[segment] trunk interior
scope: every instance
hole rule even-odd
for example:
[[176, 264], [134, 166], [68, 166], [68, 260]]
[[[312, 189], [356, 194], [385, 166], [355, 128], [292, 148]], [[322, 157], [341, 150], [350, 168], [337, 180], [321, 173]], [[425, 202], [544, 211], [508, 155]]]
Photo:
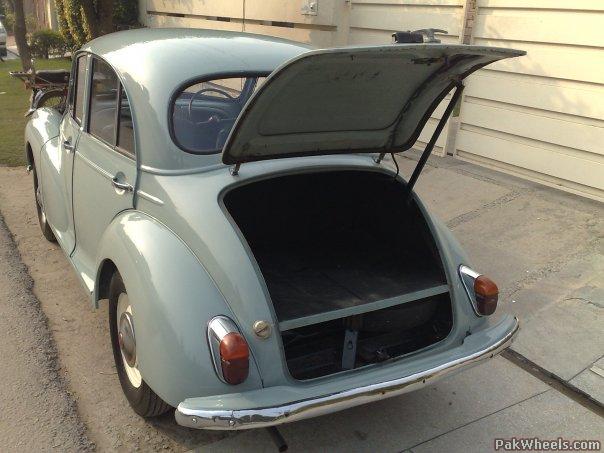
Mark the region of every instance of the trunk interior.
[[361, 171], [334, 171], [283, 176], [237, 187], [225, 195], [224, 203], [251, 248], [267, 285], [278, 321], [290, 374], [297, 379], [310, 379], [386, 360], [419, 350], [445, 338], [452, 328], [451, 304], [441, 260], [429, 229], [415, 203], [405, 201], [405, 186], [383, 173]]

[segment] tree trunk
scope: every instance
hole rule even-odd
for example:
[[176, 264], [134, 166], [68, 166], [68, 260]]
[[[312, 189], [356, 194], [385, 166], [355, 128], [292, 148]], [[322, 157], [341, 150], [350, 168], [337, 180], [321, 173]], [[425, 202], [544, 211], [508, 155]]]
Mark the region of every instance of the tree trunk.
[[93, 0], [82, 0], [81, 3], [82, 9], [92, 38], [100, 37], [102, 34], [98, 18], [94, 8]]
[[113, 25], [113, 16], [114, 0], [97, 0], [97, 8], [101, 34], [106, 34], [114, 32]]
[[15, 14], [14, 33], [15, 39], [19, 54], [21, 59], [23, 70], [27, 71], [31, 69], [31, 56], [29, 47], [27, 43], [25, 18], [23, 6], [23, 0], [13, 0], [14, 16]]

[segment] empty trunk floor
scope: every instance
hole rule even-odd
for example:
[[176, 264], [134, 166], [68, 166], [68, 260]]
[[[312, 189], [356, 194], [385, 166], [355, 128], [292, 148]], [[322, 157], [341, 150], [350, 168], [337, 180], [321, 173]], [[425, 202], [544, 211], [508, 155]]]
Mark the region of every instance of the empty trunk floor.
[[415, 256], [403, 257], [399, 251], [395, 253], [391, 250], [378, 250], [374, 247], [363, 247], [363, 242], [352, 244], [347, 241], [341, 244], [331, 243], [328, 247], [315, 244], [291, 244], [287, 247], [276, 248], [267, 246], [256, 249], [256, 256], [262, 269], [272, 300], [278, 320], [282, 323], [286, 321], [358, 306], [444, 285], [447, 285], [440, 268]]

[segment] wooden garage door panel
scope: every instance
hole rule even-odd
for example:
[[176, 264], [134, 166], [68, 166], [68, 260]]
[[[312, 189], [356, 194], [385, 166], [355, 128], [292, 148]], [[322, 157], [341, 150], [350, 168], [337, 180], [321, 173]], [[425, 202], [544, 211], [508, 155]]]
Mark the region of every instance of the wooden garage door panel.
[[540, 42], [556, 43], [576, 45], [604, 47], [604, 36], [601, 32], [604, 14], [597, 12], [566, 11], [564, 12], [552, 10], [501, 9], [479, 8], [474, 27], [474, 36], [480, 38], [504, 38], [508, 40]]
[[431, 6], [444, 6], [461, 7], [463, 4], [463, 0], [353, 0], [352, 4], [381, 4], [404, 5]]
[[225, 2], [220, 0], [205, 0], [202, 2], [190, 1], [184, 2], [180, 0], [147, 0], [147, 11], [156, 11], [170, 13], [191, 14], [207, 16], [214, 16], [238, 18], [242, 18], [243, 10], [243, 0], [233, 0]]
[[[392, 42], [392, 30], [379, 30], [359, 28], [351, 28], [350, 31], [348, 43], [350, 45], [380, 45], [387, 44]], [[438, 38], [445, 44], [459, 44], [459, 38], [455, 36], [443, 35], [439, 35]]]
[[535, 146], [530, 146], [502, 138], [487, 135], [473, 131], [462, 129], [458, 133], [456, 145], [458, 150], [490, 159], [496, 161], [508, 163], [518, 167], [523, 168], [595, 188], [601, 191], [604, 190], [604, 163], [555, 152]]
[[497, 40], [475, 39], [474, 43], [478, 45], [501, 47], [516, 48], [527, 51], [527, 55], [517, 58], [504, 60], [490, 65], [488, 69], [517, 73], [571, 80], [585, 81], [592, 83], [604, 83], [604, 49], [529, 43], [521, 43]]
[[469, 124], [487, 129], [495, 130], [527, 138], [600, 155], [604, 157], [604, 127], [593, 126], [574, 121], [570, 121], [543, 116], [534, 111], [530, 113], [507, 109], [504, 105], [493, 106], [478, 104], [479, 99], [468, 99], [463, 105], [463, 124]]
[[583, 10], [604, 11], [604, 2], [597, 0], [546, 0], [548, 1], [540, 0], [478, 0], [477, 5], [480, 7], [514, 8], [529, 9], [527, 8], [538, 9]]
[[306, 0], [290, 0], [286, 1], [280, 0], [246, 0], [245, 7], [246, 19], [299, 23], [309, 23], [321, 25], [335, 25], [334, 18], [335, 0], [321, 0], [317, 2], [318, 6], [318, 14], [315, 16], [302, 14], [302, 7], [308, 3]]
[[268, 35], [301, 42], [311, 43], [315, 46], [320, 47], [330, 47], [333, 39], [333, 32], [327, 31], [308, 29], [271, 26], [257, 24], [245, 23], [245, 30], [247, 32]]
[[[437, 125], [439, 120], [432, 117], [428, 121], [422, 130], [417, 140], [423, 143], [423, 144], [427, 143], [430, 139]], [[446, 127], [437, 139], [436, 146], [442, 148], [443, 148], [445, 144], [446, 140]]]
[[485, 70], [481, 70], [468, 78], [464, 92], [466, 96], [481, 98], [560, 113], [580, 116], [587, 120], [591, 118], [598, 120], [604, 120], [604, 86], [599, 86], [575, 82], [555, 80]]
[[241, 31], [242, 25], [240, 22], [232, 22], [212, 21], [194, 17], [178, 17], [159, 15], [149, 15], [147, 18], [147, 25], [151, 27], [180, 27], [205, 28], [218, 30]]
[[411, 7], [403, 5], [385, 5], [357, 4], [352, 6], [350, 17], [350, 27], [395, 31], [393, 30], [411, 30], [425, 28], [437, 28], [447, 30], [450, 35], [459, 36], [461, 17], [461, 8], [439, 7]]

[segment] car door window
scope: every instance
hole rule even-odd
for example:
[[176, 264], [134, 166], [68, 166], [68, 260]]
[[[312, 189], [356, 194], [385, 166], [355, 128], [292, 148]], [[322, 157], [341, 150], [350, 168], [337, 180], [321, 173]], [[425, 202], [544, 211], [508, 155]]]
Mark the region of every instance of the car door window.
[[135, 154], [134, 139], [134, 132], [132, 116], [128, 98], [123, 87], [120, 85], [120, 94], [119, 98], [120, 104], [120, 109], [118, 119], [118, 132], [117, 145], [120, 150], [133, 155]]
[[99, 139], [112, 146], [116, 144], [116, 113], [118, 97], [119, 82], [117, 76], [108, 64], [101, 60], [95, 58], [93, 60], [92, 73], [93, 71], [91, 90], [89, 122], [89, 133]]
[[76, 76], [73, 103], [73, 118], [79, 123], [81, 123], [83, 116], [84, 103], [86, 83], [86, 55], [82, 55], [76, 61]]

